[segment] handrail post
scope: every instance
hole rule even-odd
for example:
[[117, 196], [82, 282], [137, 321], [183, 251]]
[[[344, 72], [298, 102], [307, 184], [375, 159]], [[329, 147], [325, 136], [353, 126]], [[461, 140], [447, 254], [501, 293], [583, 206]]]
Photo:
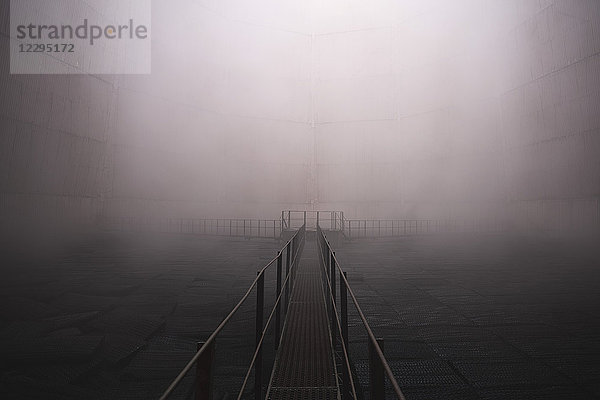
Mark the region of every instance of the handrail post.
[[348, 317], [347, 294], [347, 288], [346, 284], [347, 276], [347, 272], [343, 272], [344, 280], [340, 275], [340, 289], [341, 311], [342, 338], [347, 351], [348, 349], [349, 340], [348, 333]]
[[[214, 357], [215, 343], [213, 340], [207, 348], [198, 359], [196, 363], [196, 379], [194, 400], [212, 400], [213, 384], [213, 369]], [[197, 350], [198, 352], [205, 343], [206, 342], [197, 342]]]
[[[264, 273], [258, 270], [257, 274], [259, 277], [257, 284], [256, 319], [256, 348], [259, 347], [263, 329], [264, 298]], [[255, 400], [259, 400], [262, 399], [262, 348], [258, 349], [255, 364], [255, 386], [254, 388]]]
[[332, 312], [330, 296], [331, 296], [331, 285], [330, 268], [331, 270], [330, 263], [331, 260], [330, 249], [324, 237], [325, 259], [325, 264], [326, 286], [326, 300], [328, 316], [332, 319]]
[[[331, 261], [329, 247], [326, 241], [324, 241], [325, 252], [326, 256], [325, 259], [325, 263], [326, 269], [325, 267], [327, 277], [327, 281], [330, 282], [330, 259]], [[330, 291], [328, 288], [328, 292]]]
[[[342, 340], [346, 353], [348, 364], [350, 364], [349, 359], [349, 349], [348, 326], [348, 318], [347, 295], [347, 289], [346, 285], [347, 273], [343, 271], [343, 278], [340, 270], [340, 284], [339, 282], [340, 290], [341, 314], [341, 330]], [[349, 377], [352, 371], [348, 371], [347, 366], [343, 366], [342, 385], [342, 400], [351, 399], [350, 390], [350, 386]]]
[[[381, 360], [380, 360], [373, 342], [369, 341], [369, 345], [370, 383], [370, 400], [384, 400], [385, 396], [385, 380], [384, 369]], [[384, 351], [384, 340], [381, 338], [377, 338], [376, 340], [382, 352]]]
[[336, 323], [336, 274], [335, 270], [336, 266], [335, 257], [335, 252], [332, 251], [330, 257], [330, 266], [331, 272], [330, 270], [331, 282], [331, 311], [332, 309], [331, 318], [331, 327], [332, 343], [335, 349], [336, 343], [336, 334], [337, 330]]
[[288, 283], [286, 284], [285, 293], [285, 305], [286, 313], [289, 306], [289, 296], [291, 283], [291, 277], [289, 277], [290, 271], [291, 249], [291, 243], [288, 243], [286, 247], [286, 279], [288, 279]]
[[290, 283], [293, 285], [295, 278], [297, 260], [296, 259], [296, 237], [294, 237], [291, 242], [291, 251], [292, 249], [291, 258], [291, 272]]
[[[280, 298], [279, 297], [281, 293], [282, 275], [282, 256], [283, 252], [279, 251], [277, 261], [277, 270], [276, 293], [276, 298]], [[275, 334], [275, 351], [278, 348], [280, 339], [280, 328], [281, 330], [280, 322], [281, 316], [280, 318], [281, 311], [280, 313], [281, 307], [281, 301], [278, 301], [276, 309]]]

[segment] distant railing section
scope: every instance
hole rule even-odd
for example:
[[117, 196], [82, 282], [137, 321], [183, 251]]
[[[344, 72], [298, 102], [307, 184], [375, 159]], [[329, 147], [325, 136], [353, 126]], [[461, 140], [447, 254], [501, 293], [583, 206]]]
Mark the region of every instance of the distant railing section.
[[394, 220], [353, 220], [345, 219], [343, 226], [344, 226], [343, 233], [348, 239], [364, 238], [389, 237], [450, 233], [467, 233], [476, 232], [485, 233], [502, 232], [506, 230], [506, 224], [502, 221], [493, 219], [464, 221], [450, 220], [418, 219]]
[[316, 230], [318, 226], [326, 230], [331, 230], [342, 231], [344, 228], [345, 217], [343, 211], [300, 211], [286, 210], [281, 213], [282, 226], [284, 230], [294, 230], [305, 225], [307, 230]]
[[112, 219], [107, 222], [107, 228], [111, 230], [115, 230], [127, 232], [149, 232], [217, 236], [243, 237], [246, 238], [261, 238], [280, 239], [282, 231], [282, 221], [273, 219], [211, 219], [181, 218], [177, 219], [169, 218], [150, 219], [146, 218], [135, 218], [118, 218]]
[[119, 218], [114, 218], [107, 220], [105, 226], [110, 230], [129, 232], [149, 232], [232, 237], [280, 239], [284, 231], [294, 231], [304, 226], [307, 230], [316, 231], [318, 226], [325, 231], [339, 231], [348, 239], [393, 237], [451, 233], [485, 233], [504, 232], [507, 228], [506, 221], [498, 219], [456, 220], [428, 219], [346, 219], [342, 211], [290, 211], [281, 212], [281, 219], [245, 219], [237, 218], [229, 219], [207, 218], [141, 218], [137, 217]]
[[[395, 398], [401, 400], [406, 400], [383, 353], [384, 342], [382, 338], [376, 338], [360, 306], [344, 272], [323, 230], [317, 227], [317, 238], [320, 264], [322, 271], [323, 287], [327, 305], [327, 311], [330, 321], [331, 340], [336, 356], [336, 361], [339, 365], [341, 388], [341, 398], [358, 400], [363, 398], [360, 384], [353, 370], [351, 355], [349, 351], [348, 298], [349, 296], [367, 333], [369, 357], [369, 400], [383, 400], [387, 398]], [[392, 392], [386, 394], [386, 377]]]
[[[297, 269], [305, 242], [305, 229], [303, 225], [281, 249], [276, 256], [259, 270], [256, 278], [239, 301], [219, 325], [204, 342], [198, 343], [198, 350], [182, 370], [173, 380], [162, 394], [159, 400], [165, 400], [174, 395], [181, 396], [176, 390], [188, 375], [195, 369], [194, 384], [190, 391], [185, 387], [183, 393], [189, 393], [183, 398], [206, 399], [213, 399], [213, 377], [215, 370], [215, 343], [219, 335], [250, 296], [253, 290], [256, 294], [255, 321], [255, 350], [248, 364], [245, 375], [237, 396], [238, 400], [245, 398], [263, 399], [264, 390], [263, 369], [263, 353], [267, 332], [272, 331], [273, 336], [272, 341], [276, 351], [280, 342], [283, 322], [288, 309]], [[275, 301], [265, 320], [265, 276], [268, 269], [276, 273]], [[252, 373], [254, 371], [254, 382], [250, 382]]]

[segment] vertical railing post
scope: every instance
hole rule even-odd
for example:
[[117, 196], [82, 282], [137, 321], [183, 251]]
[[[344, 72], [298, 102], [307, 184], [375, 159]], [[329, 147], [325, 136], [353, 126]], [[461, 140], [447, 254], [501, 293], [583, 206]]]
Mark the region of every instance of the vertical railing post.
[[290, 278], [291, 282], [289, 282], [293, 285], [295, 279], [296, 267], [295, 269], [296, 263], [296, 258], [295, 260], [296, 250], [296, 237], [294, 237], [291, 242], [291, 276]]
[[307, 218], [307, 212], [305, 211], [304, 210], [303, 221], [304, 226], [306, 226]]
[[[212, 400], [213, 384], [213, 371], [214, 355], [215, 343], [213, 340], [210, 344], [197, 360], [196, 365], [196, 380], [194, 400]], [[197, 352], [206, 343], [204, 342], [197, 342]]]
[[319, 221], [320, 213], [318, 210], [316, 213], [316, 225], [319, 226]]
[[[370, 367], [369, 371], [370, 375], [370, 400], [384, 400], [385, 396], [385, 378], [383, 365], [378, 355], [374, 344], [369, 339], [369, 363]], [[381, 338], [377, 338], [376, 340], [382, 352], [384, 351], [384, 340]]]
[[[343, 276], [340, 270], [340, 284], [339, 282], [340, 290], [341, 314], [341, 334], [342, 336], [341, 341], [343, 342], [346, 353], [347, 360], [349, 365], [349, 351], [348, 328], [348, 319], [347, 296], [347, 287], [346, 285], [347, 273], [343, 271]], [[343, 368], [342, 396], [342, 400], [350, 399], [350, 385], [349, 378], [351, 371], [350, 372], [345, 364]]]
[[291, 249], [291, 242], [289, 242], [286, 247], [286, 277], [288, 280], [285, 290], [285, 298], [286, 312], [289, 305], [289, 297], [291, 282], [291, 277], [289, 277], [290, 271]]
[[335, 305], [336, 302], [336, 285], [335, 287], [336, 281], [336, 273], [335, 275], [336, 267], [335, 256], [335, 252], [332, 251], [331, 254], [330, 259], [331, 257], [330, 264], [330, 268], [331, 272], [330, 273], [332, 281], [332, 290], [333, 290], [332, 295], [332, 299]]
[[348, 335], [348, 317], [347, 294], [347, 288], [346, 283], [347, 277], [347, 273], [343, 272], [343, 279], [340, 274], [340, 290], [341, 312], [342, 338], [345, 346], [347, 351], [348, 349], [349, 340]]
[[327, 277], [327, 281], [330, 282], [330, 253], [328, 244], [325, 239], [324, 241], [324, 245], [326, 258], [325, 256], [326, 269], [325, 267]]
[[332, 343], [335, 349], [336, 343], [336, 334], [337, 330], [335, 306], [336, 306], [336, 269], [335, 252], [331, 251], [330, 262], [331, 290], [332, 290], [331, 297], [331, 305], [332, 303], [331, 310], [332, 310], [331, 317], [331, 327]]
[[[278, 251], [277, 265], [276, 298], [280, 296], [281, 292], [282, 276], [282, 263], [283, 253]], [[275, 349], [277, 349], [279, 345], [280, 337], [280, 331], [281, 327], [280, 322], [281, 299], [277, 304], [276, 310], [275, 333]]]
[[[259, 277], [257, 284], [256, 316], [256, 329], [255, 334], [256, 344], [256, 348], [258, 348], [261, 340], [263, 328], [264, 298], [264, 274], [261, 270], [256, 273]], [[254, 388], [255, 400], [262, 399], [262, 347], [257, 352], [257, 356], [255, 362], [255, 384]]]

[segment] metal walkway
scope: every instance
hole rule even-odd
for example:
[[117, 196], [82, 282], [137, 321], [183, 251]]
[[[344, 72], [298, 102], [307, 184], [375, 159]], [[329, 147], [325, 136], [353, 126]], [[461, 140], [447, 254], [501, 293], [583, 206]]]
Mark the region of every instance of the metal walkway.
[[[335, 400], [348, 399], [359, 400], [363, 398], [363, 391], [355, 373], [349, 352], [348, 323], [348, 307], [350, 299], [366, 331], [369, 350], [369, 400], [380, 400], [391, 398], [406, 400], [383, 353], [383, 339], [376, 338], [337, 259], [325, 232], [317, 225], [315, 234], [307, 234], [306, 225], [302, 225], [283, 246], [276, 256], [257, 272], [257, 277], [238, 303], [206, 340], [198, 345], [199, 349], [164, 392], [160, 399], [165, 400], [174, 394], [191, 369], [196, 366], [194, 385], [189, 392], [194, 394], [195, 400], [212, 400], [214, 392], [213, 378], [215, 367], [215, 339], [253, 292], [256, 294], [255, 325], [256, 346], [238, 392], [237, 400], [248, 399], [300, 400], [309, 399]], [[264, 371], [263, 354], [265, 339], [269, 334], [277, 351], [265, 397], [262, 375]], [[266, 320], [264, 320], [265, 273], [276, 268], [275, 300]], [[287, 306], [286, 319], [281, 333], [281, 315]], [[254, 371], [254, 386], [250, 387], [252, 371]], [[390, 389], [386, 394], [386, 377]]]
[[329, 324], [323, 290], [322, 274], [319, 263], [316, 243], [312, 241], [307, 241], [300, 263], [291, 297], [289, 308], [281, 342], [276, 358], [273, 372], [267, 393], [267, 399], [338, 399], [339, 397]]

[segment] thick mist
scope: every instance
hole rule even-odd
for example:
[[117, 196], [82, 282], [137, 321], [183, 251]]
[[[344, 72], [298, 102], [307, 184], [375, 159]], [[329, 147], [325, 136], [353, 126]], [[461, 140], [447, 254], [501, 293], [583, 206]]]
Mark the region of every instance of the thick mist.
[[[343, 210], [347, 218], [498, 218], [514, 226], [529, 225], [540, 228], [596, 226], [598, 222], [600, 181], [599, 90], [600, 7], [593, 1], [510, 1], [502, 0], [327, 2], [257, 1], [199, 1], [152, 2], [152, 74], [135, 76], [9, 76], [7, 60], [2, 60], [2, 216], [22, 228], [42, 223], [92, 226], [103, 219], [115, 217], [215, 217], [276, 218], [283, 209]], [[6, 54], [8, 43], [8, 6], [2, 5], [2, 49]]]
[[597, 147], [597, 138], [583, 135], [593, 123], [598, 94], [590, 80], [598, 67], [592, 55], [599, 42], [592, 33], [598, 6], [558, 2], [539, 7], [536, 2], [474, 1], [436, 2], [380, 2], [330, 2], [325, 5], [263, 2], [242, 13], [239, 2], [220, 4], [183, 3], [177, 7], [156, 6], [153, 76], [123, 81], [119, 91], [119, 120], [115, 141], [129, 146], [115, 158], [114, 205], [128, 215], [131, 198], [140, 199], [144, 208], [184, 216], [232, 216], [271, 217], [280, 209], [339, 209], [356, 218], [459, 218], [489, 216], [519, 219], [518, 208], [528, 204], [537, 209], [541, 201], [593, 198], [593, 182], [586, 183], [581, 168], [569, 168], [595, 154], [584, 143]]

